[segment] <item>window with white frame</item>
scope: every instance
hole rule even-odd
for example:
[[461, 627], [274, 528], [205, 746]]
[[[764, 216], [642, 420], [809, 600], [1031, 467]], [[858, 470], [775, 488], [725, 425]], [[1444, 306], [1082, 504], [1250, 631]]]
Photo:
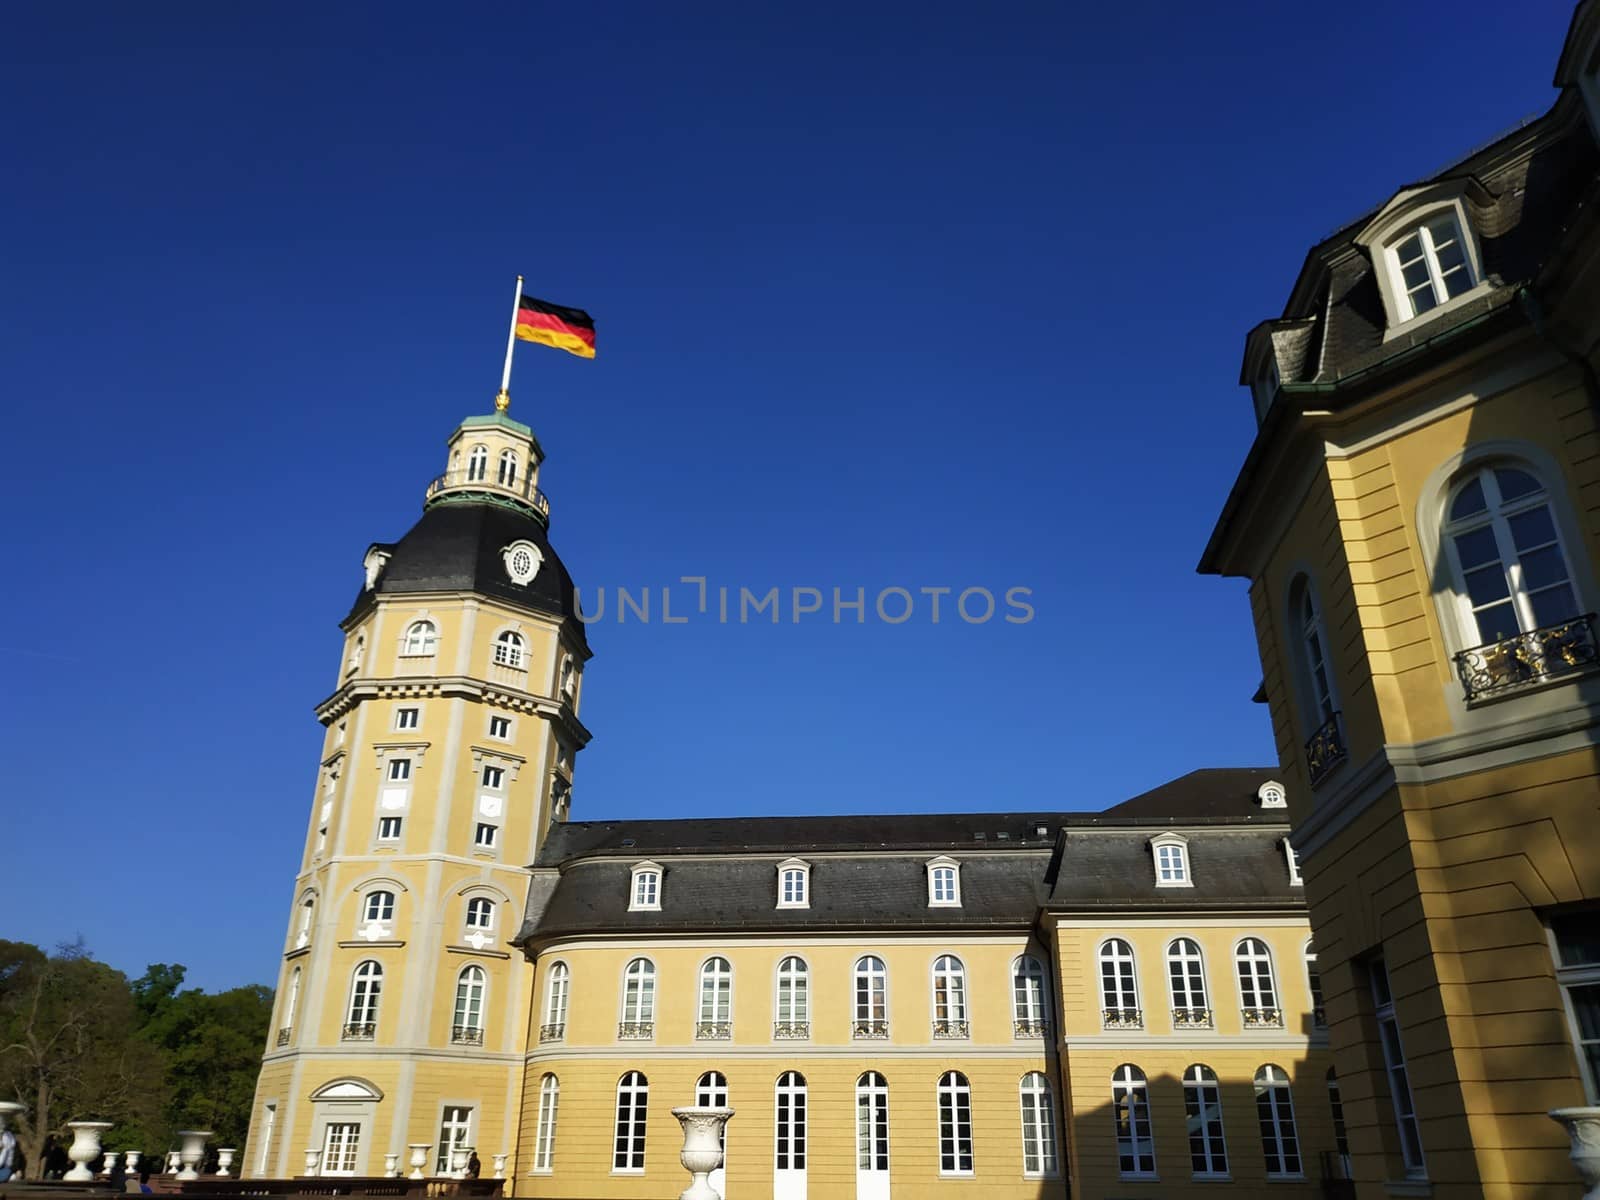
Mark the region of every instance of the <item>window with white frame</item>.
[[1034, 1071], [1024, 1074], [1019, 1085], [1019, 1095], [1022, 1126], [1023, 1172], [1026, 1177], [1043, 1178], [1057, 1174], [1057, 1156], [1052, 1092], [1043, 1073]]
[[1456, 479], [1449, 497], [1442, 533], [1448, 561], [1455, 577], [1455, 593], [1463, 627], [1479, 646], [1574, 620], [1580, 613], [1569, 563], [1555, 520], [1548, 491], [1539, 478], [1525, 467], [1504, 463], [1475, 469]]
[[1213, 1022], [1208, 998], [1202, 952], [1198, 943], [1192, 938], [1176, 938], [1167, 946], [1166, 959], [1174, 1027], [1209, 1027]]
[[1283, 785], [1276, 781], [1269, 780], [1261, 785], [1257, 793], [1262, 809], [1282, 809], [1287, 808], [1286, 791]]
[[799, 859], [791, 859], [780, 864], [778, 871], [778, 908], [802, 908], [809, 907], [809, 865]]
[[403, 657], [431, 657], [437, 652], [438, 634], [437, 626], [430, 620], [422, 619], [414, 622], [407, 628], [402, 643], [401, 653]]
[[1242, 1019], [1246, 1028], [1282, 1026], [1282, 1013], [1278, 1003], [1271, 954], [1265, 942], [1257, 938], [1245, 938], [1238, 943], [1235, 952], [1235, 963], [1239, 988]]
[[369, 926], [386, 926], [393, 920], [395, 908], [395, 894], [387, 890], [375, 890], [366, 894], [363, 907], [363, 924]]
[[508, 630], [500, 633], [495, 639], [493, 650], [493, 660], [495, 664], [514, 669], [523, 669], [525, 665], [525, 643], [521, 635], [514, 631]]
[[775, 1149], [774, 1168], [777, 1173], [805, 1171], [806, 1166], [807, 1136], [807, 1084], [803, 1075], [794, 1071], [786, 1071], [778, 1077], [775, 1088]]
[[474, 847], [478, 849], [493, 850], [497, 844], [499, 827], [491, 823], [480, 822], [475, 825]]
[[545, 1009], [541, 1040], [557, 1040], [564, 1037], [570, 991], [570, 971], [566, 963], [558, 961], [551, 965], [547, 979]]
[[402, 828], [402, 818], [397, 816], [386, 816], [380, 818], [378, 828], [378, 840], [393, 841], [400, 839]]
[[1123, 939], [1109, 939], [1101, 945], [1098, 953], [1103, 1011], [1103, 1024], [1107, 1027], [1142, 1027], [1142, 1013], [1138, 997], [1134, 955], [1131, 945]]
[[1281, 840], [1281, 846], [1284, 854], [1291, 886], [1298, 887], [1303, 886], [1304, 882], [1300, 867], [1298, 854], [1287, 836]]
[[856, 1135], [858, 1172], [886, 1173], [889, 1169], [888, 1087], [885, 1079], [879, 1072], [869, 1071], [859, 1076], [856, 1085]]
[[937, 1038], [958, 1038], [968, 1036], [968, 1028], [965, 969], [961, 960], [953, 955], [940, 955], [934, 961], [932, 969], [932, 996], [934, 1019], [933, 1036]]
[[1446, 301], [1471, 289], [1476, 283], [1472, 261], [1457, 217], [1453, 211], [1431, 217], [1390, 242], [1386, 252], [1400, 310], [1398, 320], [1404, 321], [1427, 313]]
[[295, 947], [300, 948], [309, 944], [315, 907], [315, 898], [308, 896], [301, 900], [298, 929], [296, 930]]
[[444, 1106], [441, 1115], [441, 1124], [438, 1144], [439, 1148], [435, 1166], [437, 1175], [453, 1174], [455, 1152], [458, 1148], [464, 1150], [472, 1145], [472, 1128], [473, 1108], [466, 1106]]
[[973, 1172], [973, 1150], [971, 1096], [970, 1084], [966, 1076], [959, 1071], [947, 1071], [940, 1076], [937, 1088], [940, 1144], [940, 1175], [969, 1174]]
[[658, 910], [661, 906], [661, 881], [662, 871], [659, 865], [649, 862], [634, 865], [631, 871], [630, 902], [629, 907], [630, 911], [645, 910]]
[[629, 1071], [618, 1080], [613, 1165], [613, 1172], [643, 1172], [645, 1164], [645, 1138], [647, 1118], [648, 1082], [644, 1074], [637, 1071]]
[[387, 777], [390, 782], [404, 782], [410, 780], [412, 765], [411, 759], [404, 757], [396, 757], [390, 759], [388, 763]]
[[778, 968], [774, 1015], [776, 1036], [787, 1038], [809, 1037], [809, 975], [807, 963], [798, 956], [790, 955], [781, 960]]
[[1155, 1174], [1153, 1134], [1148, 1098], [1146, 1077], [1141, 1068], [1125, 1063], [1116, 1069], [1112, 1077], [1112, 1105], [1120, 1175], [1125, 1178], [1147, 1177]]
[[501, 452], [498, 460], [497, 481], [500, 485], [510, 488], [516, 485], [518, 469], [518, 457], [514, 450], [506, 449]]
[[559, 1097], [559, 1080], [554, 1074], [546, 1073], [541, 1080], [533, 1171], [541, 1173], [552, 1171]]
[[887, 971], [884, 961], [876, 956], [868, 955], [857, 959], [853, 969], [854, 1017], [853, 1036], [857, 1038], [887, 1037]]
[[705, 1037], [721, 1032], [720, 1028], [707, 1029], [711, 1027], [725, 1027], [731, 1023], [731, 1001], [732, 969], [728, 959], [714, 955], [701, 965], [699, 982], [698, 1033]]
[[1020, 1038], [1042, 1036], [1048, 1027], [1048, 1011], [1046, 1005], [1044, 972], [1039, 960], [1030, 955], [1021, 955], [1012, 961], [1012, 981], [1014, 1036]]
[[960, 906], [959, 864], [948, 858], [937, 858], [927, 864], [927, 870], [929, 895], [928, 902], [930, 906]]
[[353, 974], [347, 1014], [345, 1036], [351, 1038], [372, 1038], [377, 1019], [382, 987], [383, 969], [377, 961], [367, 960], [359, 964]]
[[1156, 884], [1161, 887], [1193, 887], [1189, 866], [1186, 839], [1176, 834], [1164, 834], [1151, 841], [1156, 871]]
[[511, 735], [512, 723], [510, 718], [502, 715], [492, 715], [489, 719], [488, 736], [497, 740], [510, 740]]
[[1192, 1174], [1197, 1178], [1210, 1179], [1226, 1177], [1229, 1172], [1222, 1116], [1218, 1078], [1212, 1069], [1202, 1064], [1194, 1064], [1187, 1068], [1183, 1077], [1183, 1083]]
[[634, 1025], [654, 1022], [655, 972], [654, 964], [647, 958], [635, 958], [627, 964], [624, 974], [623, 1003], [621, 1020], [626, 1024]]
[[1414, 1104], [1395, 1006], [1385, 961], [1380, 958], [1370, 961], [1368, 970], [1374, 1005], [1374, 1012], [1389, 1083], [1389, 1088], [1404, 1165], [1408, 1177], [1421, 1178], [1426, 1177], [1426, 1167], [1420, 1135], [1420, 1127]]
[[481, 1043], [485, 1024], [485, 1004], [487, 977], [482, 967], [473, 964], [463, 969], [459, 975], [456, 993], [452, 1035], [453, 1042]]
[[1269, 1063], [1258, 1070], [1254, 1080], [1258, 1120], [1268, 1178], [1297, 1177], [1303, 1173], [1288, 1073], [1280, 1067]]
[[1331, 665], [1327, 655], [1328, 642], [1322, 618], [1310, 580], [1302, 575], [1297, 578], [1291, 587], [1291, 609], [1294, 619], [1298, 653], [1298, 669], [1303, 695], [1302, 700], [1308, 732], [1314, 732], [1333, 718], [1339, 708], [1333, 685]]
[[479, 444], [473, 446], [470, 452], [468, 462], [468, 481], [480, 481], [486, 478], [489, 453], [487, 446]]
[[258, 1176], [264, 1178], [269, 1176], [271, 1146], [276, 1122], [277, 1105], [273, 1102], [264, 1106], [260, 1137], [260, 1153], [258, 1159]]
[[1565, 999], [1572, 1039], [1588, 1101], [1593, 1105], [1600, 1105], [1600, 912], [1589, 911], [1551, 916], [1549, 926], [1556, 959], [1557, 979]]
[[467, 902], [465, 909], [465, 925], [467, 929], [492, 930], [495, 922], [495, 901], [485, 897], [471, 897]]
[[395, 709], [394, 729], [399, 730], [417, 730], [420, 725], [420, 707], [408, 706]]
[[1304, 960], [1307, 976], [1308, 993], [1312, 1004], [1312, 1024], [1314, 1028], [1325, 1029], [1327, 1025], [1326, 1012], [1316, 950], [1312, 941], [1307, 941], [1304, 948]]
[[357, 1170], [360, 1133], [360, 1122], [330, 1122], [325, 1127], [323, 1147], [320, 1164], [320, 1174], [327, 1176], [353, 1176]]
[[280, 1035], [278, 1041], [280, 1045], [285, 1044], [288, 1038], [284, 1036], [292, 1030], [300, 989], [302, 975], [301, 968], [297, 967], [291, 973], [280, 1015]]
[[482, 767], [480, 781], [483, 788], [491, 790], [502, 790], [505, 783], [505, 769], [499, 766], [486, 764]]

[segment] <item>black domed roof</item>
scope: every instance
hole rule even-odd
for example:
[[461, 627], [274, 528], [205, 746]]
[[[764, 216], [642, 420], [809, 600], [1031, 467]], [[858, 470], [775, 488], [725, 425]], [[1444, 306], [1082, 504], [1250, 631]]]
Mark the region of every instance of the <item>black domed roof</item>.
[[[396, 543], [375, 545], [374, 550], [387, 550], [390, 556], [371, 589], [363, 589], [352, 608], [352, 616], [375, 594], [474, 591], [519, 607], [562, 618], [571, 618], [575, 635], [587, 649], [584, 625], [577, 618], [577, 600], [570, 575], [549, 542], [546, 526], [532, 515], [493, 503], [448, 502], [431, 505], [407, 534]], [[509, 543], [527, 540], [539, 548], [544, 558], [534, 578], [525, 586], [512, 582], [501, 555]]]

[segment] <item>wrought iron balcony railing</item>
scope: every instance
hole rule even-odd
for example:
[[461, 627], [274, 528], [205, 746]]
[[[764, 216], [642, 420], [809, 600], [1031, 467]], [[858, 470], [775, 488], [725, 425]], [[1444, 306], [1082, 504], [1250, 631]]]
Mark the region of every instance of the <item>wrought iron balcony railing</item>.
[[1026, 1039], [1041, 1038], [1047, 1036], [1048, 1030], [1048, 1023], [1041, 1018], [1021, 1019], [1014, 1020], [1014, 1039]]
[[968, 1020], [945, 1019], [932, 1021], [932, 1037], [936, 1040], [962, 1040], [970, 1037], [970, 1029]]
[[1260, 1028], [1283, 1028], [1283, 1015], [1281, 1009], [1273, 1008], [1255, 1007], [1257, 1008], [1241, 1008], [1241, 1015], [1242, 1023], [1245, 1029]]
[[565, 1022], [549, 1023], [541, 1025], [539, 1038], [541, 1042], [564, 1040]]
[[521, 476], [511, 483], [500, 482], [497, 474], [474, 478], [470, 468], [445, 473], [434, 479], [426, 488], [425, 500], [430, 501], [442, 492], [459, 490], [462, 496], [483, 495], [509, 499], [531, 508], [541, 517], [548, 518], [549, 500], [527, 477]]
[[481, 1027], [456, 1025], [452, 1027], [451, 1040], [453, 1044], [482, 1046], [484, 1040], [484, 1032]]
[[722, 1041], [731, 1040], [731, 1021], [703, 1021], [697, 1023], [695, 1033], [696, 1040], [717, 1040]]
[[1327, 720], [1307, 741], [1305, 751], [1309, 780], [1314, 788], [1347, 756], [1347, 749], [1344, 743], [1339, 712], [1335, 712]]
[[629, 1022], [625, 1021], [618, 1024], [618, 1040], [652, 1040], [654, 1033], [654, 1021], [643, 1021]]
[[1454, 660], [1468, 701], [1490, 698], [1561, 679], [1600, 666], [1600, 647], [1596, 644], [1593, 613], [1564, 622], [1536, 629], [1457, 653]]
[[808, 1040], [810, 1036], [810, 1021], [795, 1021], [783, 1022], [774, 1022], [773, 1033], [774, 1040]]
[[1102, 1013], [1102, 1024], [1104, 1029], [1136, 1029], [1143, 1028], [1142, 1010], [1138, 1008], [1103, 1008]]
[[1212, 1010], [1204, 1007], [1174, 1007], [1172, 1011], [1173, 1028], [1186, 1029], [1207, 1029], [1213, 1026]]
[[352, 1041], [373, 1040], [375, 1036], [376, 1022], [357, 1022], [355, 1023], [346, 1023], [342, 1029], [341, 1040]]
[[887, 1020], [857, 1020], [852, 1023], [852, 1039], [857, 1040], [887, 1040], [889, 1036], [889, 1028]]
[[292, 1028], [287, 1026], [280, 1028], [277, 1032], [276, 1045], [282, 1047], [289, 1044], [292, 1034]]

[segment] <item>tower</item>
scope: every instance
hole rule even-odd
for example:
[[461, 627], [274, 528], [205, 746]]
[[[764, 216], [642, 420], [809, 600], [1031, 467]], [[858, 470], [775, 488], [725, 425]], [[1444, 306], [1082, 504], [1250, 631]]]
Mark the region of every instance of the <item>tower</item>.
[[398, 542], [373, 544], [364, 555], [362, 586], [346, 618], [334, 690], [315, 710], [326, 731], [282, 956], [276, 1015], [257, 1088], [245, 1174], [264, 1178], [305, 1173], [379, 1175], [392, 1163], [410, 1171], [413, 1147], [429, 1144], [423, 1174], [443, 1174], [451, 1146], [475, 1146], [488, 1173], [494, 1155], [512, 1153], [526, 1037], [530, 968], [511, 946], [528, 892], [528, 871], [551, 825], [568, 813], [575, 755], [590, 737], [578, 717], [587, 645], [570, 577], [548, 541], [549, 503], [537, 485], [543, 452], [530, 427], [500, 412], [466, 418], [448, 439], [446, 470], [427, 486], [422, 517]]

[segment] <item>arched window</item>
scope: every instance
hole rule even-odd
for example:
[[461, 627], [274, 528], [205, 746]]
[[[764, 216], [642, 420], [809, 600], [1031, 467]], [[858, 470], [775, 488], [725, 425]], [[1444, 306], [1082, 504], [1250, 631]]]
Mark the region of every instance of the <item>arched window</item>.
[[1236, 946], [1235, 959], [1239, 987], [1242, 1021], [1246, 1028], [1282, 1026], [1283, 1020], [1277, 997], [1270, 952], [1262, 939], [1245, 938]]
[[465, 913], [465, 924], [467, 929], [490, 930], [494, 927], [496, 905], [493, 900], [483, 897], [473, 897], [467, 901]]
[[309, 944], [312, 928], [315, 905], [314, 897], [308, 896], [301, 901], [299, 917], [299, 924], [296, 932], [295, 947], [300, 948]]
[[347, 674], [356, 672], [361, 666], [364, 660], [365, 650], [365, 636], [360, 634], [355, 641], [348, 659], [346, 669]]
[[1121, 939], [1111, 939], [1100, 945], [1099, 956], [1103, 1010], [1102, 1016], [1104, 1028], [1139, 1028], [1143, 1027], [1142, 1012], [1139, 1004], [1133, 951], [1129, 943]]
[[1023, 1170], [1025, 1176], [1040, 1177], [1054, 1176], [1057, 1171], [1057, 1158], [1052, 1094], [1045, 1076], [1039, 1072], [1029, 1072], [1022, 1077], [1019, 1087], [1022, 1126]]
[[1288, 1074], [1278, 1066], [1269, 1064], [1260, 1068], [1255, 1075], [1255, 1093], [1267, 1175], [1271, 1177], [1301, 1175], [1302, 1167]]
[[643, 1171], [645, 1163], [645, 1135], [647, 1119], [648, 1085], [646, 1077], [639, 1071], [629, 1071], [618, 1082], [617, 1095], [613, 1167], [614, 1171]]
[[546, 1073], [541, 1080], [533, 1170], [539, 1172], [552, 1171], [559, 1097], [559, 1081], [554, 1074]]
[[1048, 1014], [1046, 1006], [1044, 973], [1039, 961], [1031, 955], [1022, 955], [1012, 961], [1014, 1038], [1028, 1038], [1044, 1036], [1048, 1025]]
[[889, 1155], [887, 1087], [885, 1078], [878, 1072], [870, 1071], [859, 1076], [856, 1085], [857, 1173], [883, 1173], [885, 1183], [889, 1167]]
[[953, 955], [942, 955], [934, 960], [932, 971], [933, 1005], [933, 1038], [964, 1038], [970, 1035], [967, 1015], [965, 970], [962, 961]]
[[718, 956], [706, 960], [701, 966], [699, 984], [699, 1012], [695, 1036], [699, 1039], [723, 1040], [731, 1036], [731, 1000], [732, 970], [728, 959]]
[[1183, 1081], [1192, 1172], [1196, 1178], [1224, 1177], [1229, 1173], [1217, 1076], [1209, 1067], [1196, 1063], [1186, 1070]]
[[520, 634], [511, 630], [506, 630], [497, 635], [494, 645], [493, 660], [495, 664], [515, 669], [523, 669], [525, 664], [524, 640]]
[[[700, 1076], [695, 1085], [695, 1106], [720, 1108], [729, 1106], [729, 1092], [726, 1077], [719, 1071], [709, 1071]], [[709, 1183], [720, 1194], [726, 1194], [725, 1181], [726, 1161], [725, 1156], [723, 1165], [711, 1173]], [[719, 1128], [719, 1147], [726, 1153], [726, 1125]]]
[[518, 456], [514, 450], [506, 449], [501, 452], [498, 460], [497, 481], [500, 485], [510, 488], [515, 487], [517, 479], [518, 465]]
[[853, 1037], [857, 1039], [887, 1039], [888, 1027], [886, 996], [887, 990], [887, 976], [886, 967], [882, 959], [871, 955], [861, 957], [856, 961], [853, 974], [854, 988], [854, 1008]]
[[280, 1018], [280, 1025], [277, 1041], [279, 1047], [288, 1043], [294, 1022], [301, 982], [301, 968], [296, 967], [291, 973], [285, 992], [285, 996]]
[[486, 974], [481, 966], [469, 965], [459, 974], [456, 992], [452, 1041], [457, 1043], [481, 1045], [484, 1038]]
[[1174, 1028], [1209, 1028], [1213, 1023], [1207, 994], [1202, 953], [1197, 941], [1187, 938], [1178, 938], [1169, 943], [1166, 954]]
[[622, 1025], [619, 1035], [624, 1038], [647, 1038], [653, 1036], [655, 981], [655, 967], [649, 959], [635, 958], [627, 964], [624, 974]]
[[782, 1192], [783, 1172], [803, 1172], [806, 1166], [807, 1132], [807, 1087], [805, 1077], [796, 1071], [786, 1071], [778, 1077], [775, 1089], [775, 1170], [780, 1177], [775, 1182], [774, 1194]]
[[1308, 990], [1312, 1007], [1312, 1025], [1317, 1028], [1326, 1028], [1327, 1020], [1316, 950], [1312, 941], [1307, 941], [1304, 950], [1304, 958], [1307, 975]]
[[468, 481], [480, 481], [486, 479], [488, 458], [488, 450], [485, 445], [479, 444], [472, 447], [468, 462]]
[[363, 909], [363, 923], [369, 926], [376, 925], [387, 925], [393, 920], [395, 908], [395, 893], [385, 890], [376, 890], [366, 894]]
[[1112, 1100], [1120, 1172], [1123, 1177], [1153, 1176], [1155, 1170], [1153, 1138], [1145, 1075], [1138, 1067], [1125, 1063], [1116, 1069], [1112, 1078]]
[[367, 959], [358, 965], [353, 974], [346, 1023], [343, 1033], [344, 1040], [369, 1040], [374, 1038], [384, 971], [378, 962]]
[[1296, 648], [1297, 674], [1302, 692], [1301, 705], [1308, 735], [1318, 730], [1334, 718], [1338, 704], [1332, 680], [1332, 669], [1328, 654], [1328, 641], [1321, 614], [1310, 580], [1302, 574], [1293, 583], [1290, 594], [1294, 644]]
[[436, 625], [430, 620], [419, 620], [414, 622], [407, 628], [402, 645], [402, 655], [408, 657], [418, 657], [433, 656], [437, 649], [438, 634]]
[[1342, 1098], [1335, 1070], [1330, 1067], [1327, 1073], [1326, 1080], [1336, 1152], [1339, 1157], [1342, 1171], [1338, 1178], [1348, 1180], [1353, 1178], [1351, 1171], [1350, 1150], [1342, 1103]]
[[937, 1088], [940, 1142], [940, 1174], [970, 1174], [973, 1169], [973, 1152], [970, 1085], [966, 1076], [956, 1071], [948, 1071], [940, 1076]]
[[781, 960], [777, 974], [774, 1033], [776, 1039], [803, 1039], [809, 1037], [809, 1019], [808, 966], [802, 958], [790, 955]]
[[540, 1041], [561, 1040], [564, 1036], [570, 990], [570, 972], [566, 963], [558, 961], [551, 965], [547, 978], [544, 1021], [541, 1028]]

